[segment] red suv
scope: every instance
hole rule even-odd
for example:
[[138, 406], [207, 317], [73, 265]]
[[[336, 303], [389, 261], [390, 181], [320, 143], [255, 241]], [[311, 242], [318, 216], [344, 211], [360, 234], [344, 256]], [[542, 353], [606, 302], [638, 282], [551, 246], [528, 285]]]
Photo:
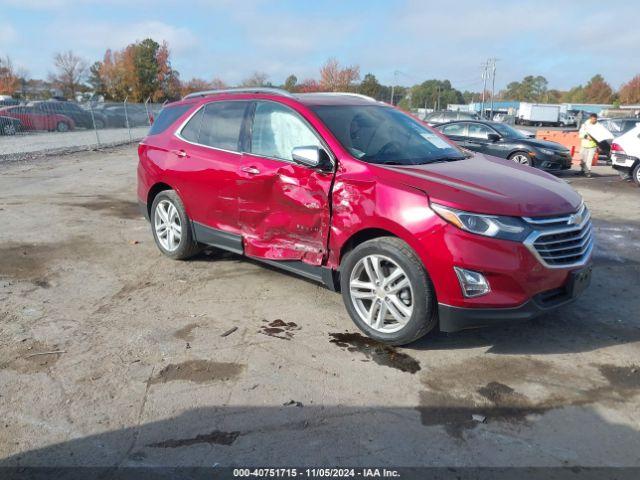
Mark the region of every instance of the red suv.
[[356, 325], [369, 336], [389, 344], [407, 344], [437, 327], [448, 332], [500, 322], [528, 319], [575, 299], [589, 283], [593, 238], [589, 212], [578, 194], [563, 181], [541, 171], [505, 160], [462, 150], [435, 131], [393, 107], [356, 94], [338, 93], [291, 94], [275, 89], [236, 89], [192, 94], [164, 108], [139, 148], [138, 195], [159, 249], [173, 259], [189, 259], [205, 244], [242, 254], [320, 282], [342, 294], [346, 308]]

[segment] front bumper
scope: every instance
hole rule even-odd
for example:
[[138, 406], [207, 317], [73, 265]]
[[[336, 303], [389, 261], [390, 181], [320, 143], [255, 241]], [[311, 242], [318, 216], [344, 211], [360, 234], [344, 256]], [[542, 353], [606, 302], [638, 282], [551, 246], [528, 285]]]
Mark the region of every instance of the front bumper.
[[546, 171], [556, 171], [570, 169], [572, 165], [572, 159], [570, 154], [557, 153], [553, 155], [550, 155], [538, 153], [536, 155], [536, 165], [537, 167]]
[[590, 267], [587, 267], [589, 274], [579, 290], [573, 289], [570, 280], [562, 287], [540, 293], [517, 307], [505, 308], [471, 308], [459, 307], [438, 303], [440, 330], [444, 332], [455, 332], [468, 329], [515, 323], [529, 320], [575, 301], [589, 284], [591, 276]]

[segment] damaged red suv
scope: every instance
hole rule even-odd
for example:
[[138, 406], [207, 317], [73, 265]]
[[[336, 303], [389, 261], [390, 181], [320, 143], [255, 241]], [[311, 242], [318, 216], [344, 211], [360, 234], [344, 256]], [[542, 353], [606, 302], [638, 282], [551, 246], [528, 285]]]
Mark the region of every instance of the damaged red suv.
[[164, 108], [139, 148], [138, 196], [159, 249], [170, 258], [187, 259], [207, 245], [238, 253], [304, 276], [342, 293], [345, 306], [356, 325], [371, 338], [394, 345], [410, 343], [435, 328], [449, 332], [497, 323], [528, 319], [574, 300], [589, 284], [593, 236], [589, 213], [579, 194], [563, 181], [541, 171], [509, 161], [462, 150], [425, 125], [393, 107], [356, 94], [336, 93], [293, 94], [275, 89], [240, 89], [194, 93]]

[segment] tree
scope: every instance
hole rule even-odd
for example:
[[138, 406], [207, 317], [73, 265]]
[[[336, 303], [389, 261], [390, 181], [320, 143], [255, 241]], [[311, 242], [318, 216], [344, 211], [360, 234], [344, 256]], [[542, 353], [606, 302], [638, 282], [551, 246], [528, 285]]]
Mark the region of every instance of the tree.
[[13, 95], [18, 88], [20, 83], [18, 76], [9, 57], [3, 58], [0, 57], [0, 94]]
[[583, 86], [579, 85], [570, 89], [570, 90], [563, 95], [562, 100], [568, 103], [586, 103], [586, 97]]
[[56, 86], [62, 90], [64, 96], [68, 98], [74, 98], [86, 78], [87, 66], [86, 61], [69, 50], [70, 51], [55, 54], [54, 59], [54, 64], [56, 72], [50, 75], [50, 79]]
[[298, 91], [302, 93], [312, 93], [321, 91], [320, 84], [314, 79], [306, 79], [298, 85]]
[[322, 90], [335, 92], [344, 91], [350, 91], [352, 88], [352, 84], [360, 79], [359, 66], [353, 66], [341, 67], [338, 61], [334, 58], [329, 58], [320, 69], [320, 86]]
[[[107, 50], [103, 60], [97, 65], [97, 76], [103, 87], [104, 95], [106, 99], [122, 101], [126, 98], [132, 102], [144, 102], [148, 97], [156, 102], [180, 98], [182, 86], [180, 82], [179, 73], [171, 67], [169, 46], [165, 42], [161, 45], [150, 38], [131, 44], [119, 51]], [[92, 73], [90, 80], [92, 84], [97, 83]]]
[[593, 76], [584, 88], [584, 92], [587, 102], [591, 103], [608, 104], [612, 102], [613, 96], [613, 91], [611, 87], [604, 79], [602, 75], [598, 74]]
[[296, 90], [297, 80], [298, 80], [296, 76], [292, 74], [287, 77], [283, 86], [285, 90], [289, 91], [290, 92], [295, 92]]
[[200, 78], [192, 78], [191, 80], [182, 83], [181, 88], [181, 95], [184, 96], [194, 92], [202, 91], [211, 89], [211, 84], [205, 80]]
[[107, 92], [105, 84], [100, 73], [103, 66], [102, 62], [98, 61], [89, 67], [89, 75], [87, 80], [89, 84], [92, 88], [95, 95], [101, 95], [105, 96]]
[[527, 76], [520, 82], [515, 81], [508, 84], [504, 93], [504, 98], [508, 100], [516, 100], [528, 102], [542, 102], [546, 100], [546, 95], [548, 84], [548, 82], [544, 76]]
[[242, 81], [241, 86], [244, 87], [261, 87], [268, 86], [267, 79], [268, 81], [268, 75], [265, 73], [256, 71], [249, 77]]
[[218, 78], [214, 78], [210, 83], [211, 88], [219, 90], [228, 88], [228, 85], [222, 80]]
[[364, 77], [359, 87], [359, 93], [363, 94], [379, 100], [381, 99], [382, 86], [374, 75], [368, 72]]
[[623, 104], [640, 104], [640, 74], [634, 77], [628, 82], [621, 87], [619, 93], [619, 101]]
[[460, 104], [464, 102], [463, 94], [452, 87], [450, 81], [446, 80], [441, 80], [431, 79], [417, 85], [412, 86], [409, 90], [410, 99], [403, 99], [402, 104], [403, 108], [416, 107], [424, 107], [438, 109], [445, 109], [448, 104]]

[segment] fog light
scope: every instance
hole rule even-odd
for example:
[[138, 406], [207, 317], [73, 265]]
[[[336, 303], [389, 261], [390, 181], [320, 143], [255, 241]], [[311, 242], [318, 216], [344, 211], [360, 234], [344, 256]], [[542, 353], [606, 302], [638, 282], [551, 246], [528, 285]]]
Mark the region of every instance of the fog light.
[[490, 292], [490, 287], [488, 282], [485, 277], [481, 273], [465, 269], [458, 267], [454, 267], [457, 276], [463, 293], [464, 297], [468, 298], [481, 296]]

